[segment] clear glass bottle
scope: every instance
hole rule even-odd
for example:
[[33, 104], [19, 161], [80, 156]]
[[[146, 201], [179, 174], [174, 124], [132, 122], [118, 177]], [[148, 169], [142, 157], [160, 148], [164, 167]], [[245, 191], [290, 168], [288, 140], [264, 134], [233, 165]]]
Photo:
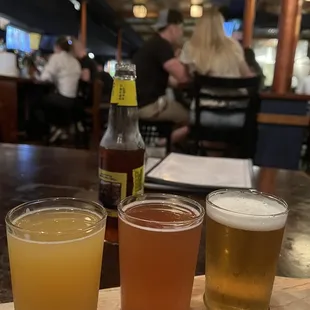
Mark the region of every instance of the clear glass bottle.
[[108, 213], [106, 237], [107, 242], [118, 243], [118, 227], [117, 206], [120, 201], [128, 196], [140, 194], [144, 193], [144, 175], [145, 153], [145, 145], [139, 130], [139, 125], [138, 110], [135, 79], [136, 81], [136, 74], [135, 65], [124, 63], [116, 64], [116, 70], [111, 99], [111, 104], [109, 114], [108, 127], [100, 143], [99, 168], [99, 176], [100, 180], [99, 189], [99, 199], [103, 206], [107, 209]]

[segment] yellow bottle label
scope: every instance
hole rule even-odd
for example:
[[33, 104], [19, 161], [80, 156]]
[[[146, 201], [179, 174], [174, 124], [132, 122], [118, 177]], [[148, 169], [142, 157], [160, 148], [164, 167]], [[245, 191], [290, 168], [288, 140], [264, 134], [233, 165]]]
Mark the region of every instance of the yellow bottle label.
[[132, 174], [133, 178], [133, 187], [132, 194], [135, 195], [143, 194], [144, 190], [144, 177], [145, 179], [144, 172], [144, 165], [140, 167], [133, 170]]
[[107, 171], [99, 168], [99, 176], [100, 180], [99, 197], [101, 202], [106, 209], [109, 217], [118, 217], [117, 209], [111, 209], [106, 206], [111, 205], [117, 206], [121, 200], [126, 197], [127, 185], [127, 173], [120, 173]]
[[125, 106], [132, 107], [137, 106], [137, 102], [136, 85], [134, 80], [123, 80], [115, 79], [113, 83], [113, 86], [111, 98], [111, 103], [113, 104], [117, 104], [120, 106]]

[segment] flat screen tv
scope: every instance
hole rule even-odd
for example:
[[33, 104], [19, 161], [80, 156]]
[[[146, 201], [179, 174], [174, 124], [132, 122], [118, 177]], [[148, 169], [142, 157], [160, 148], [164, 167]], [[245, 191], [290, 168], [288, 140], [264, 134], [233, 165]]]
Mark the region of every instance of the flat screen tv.
[[6, 29], [6, 45], [7, 49], [19, 50], [20, 51], [27, 53], [31, 52], [30, 41], [30, 37], [29, 33], [14, 26], [10, 25], [8, 25]]
[[42, 35], [39, 47], [40, 51], [41, 50], [52, 52], [54, 48], [55, 43], [57, 40], [57, 36], [53, 35]]
[[234, 19], [226, 22], [224, 22], [223, 28], [224, 26], [224, 31], [226, 35], [226, 36], [231, 37], [233, 33], [234, 32], [239, 30], [241, 25], [241, 24], [240, 20]]
[[41, 38], [41, 34], [37, 33], [30, 33], [30, 46], [32, 50], [38, 50], [40, 45]]
[[234, 22], [228, 21], [230, 22], [224, 22], [224, 31], [226, 35], [226, 36], [231, 37], [233, 33], [234, 29]]

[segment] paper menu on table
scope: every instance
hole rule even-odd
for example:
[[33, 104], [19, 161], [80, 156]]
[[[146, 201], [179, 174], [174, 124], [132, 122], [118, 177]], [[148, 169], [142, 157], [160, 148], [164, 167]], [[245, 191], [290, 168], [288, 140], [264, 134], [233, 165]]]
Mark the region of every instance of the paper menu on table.
[[160, 158], [150, 157], [149, 157], [146, 162], [145, 168], [145, 172], [146, 174], [157, 164], [162, 160]]
[[182, 185], [202, 187], [221, 188], [229, 187], [230, 188], [252, 188], [252, 176], [253, 168], [252, 161], [248, 159], [215, 158], [211, 157], [204, 157], [180, 154], [175, 153], [171, 153], [153, 169], [147, 174], [148, 181], [169, 183]]

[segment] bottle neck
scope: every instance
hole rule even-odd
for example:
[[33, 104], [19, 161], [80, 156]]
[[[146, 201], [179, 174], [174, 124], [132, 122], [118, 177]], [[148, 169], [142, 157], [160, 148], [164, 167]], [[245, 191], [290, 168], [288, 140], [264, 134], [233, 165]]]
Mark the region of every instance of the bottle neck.
[[137, 107], [137, 95], [136, 88], [135, 77], [128, 76], [124, 77], [117, 76], [114, 80], [111, 98], [111, 104], [117, 104], [118, 106], [129, 107]]
[[111, 106], [109, 112], [108, 129], [115, 131], [118, 133], [125, 133], [129, 134], [131, 132], [135, 132], [139, 131], [139, 122], [138, 107], [136, 106], [122, 106], [115, 104], [111, 104]]
[[128, 133], [139, 130], [138, 121], [138, 110], [137, 99], [136, 84], [135, 82], [136, 78], [135, 73], [125, 70], [118, 70], [114, 79], [112, 92], [111, 99], [111, 106], [109, 114], [109, 128], [111, 128], [118, 133]]

